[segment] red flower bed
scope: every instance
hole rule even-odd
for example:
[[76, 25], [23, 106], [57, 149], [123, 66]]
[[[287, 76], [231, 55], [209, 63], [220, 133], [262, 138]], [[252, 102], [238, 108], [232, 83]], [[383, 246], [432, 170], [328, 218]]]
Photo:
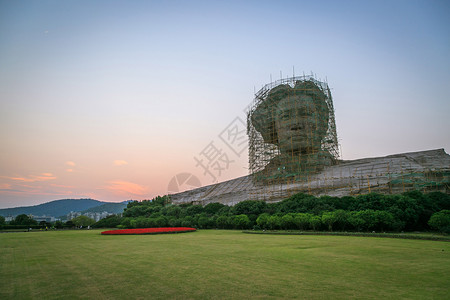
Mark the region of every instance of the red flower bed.
[[143, 234], [150, 234], [171, 233], [179, 233], [196, 231], [196, 229], [194, 228], [182, 227], [162, 227], [160, 228], [143, 228], [133, 229], [113, 230], [105, 231], [101, 232], [101, 234], [106, 235], [122, 235]]

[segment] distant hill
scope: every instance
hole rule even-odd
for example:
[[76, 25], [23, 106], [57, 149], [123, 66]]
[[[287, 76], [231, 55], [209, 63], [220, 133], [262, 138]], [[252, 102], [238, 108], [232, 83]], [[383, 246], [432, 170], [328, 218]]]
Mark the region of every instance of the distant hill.
[[93, 207], [83, 211], [81, 212], [84, 213], [90, 212], [93, 213], [100, 213], [105, 211], [108, 212], [116, 214], [122, 213], [127, 206], [127, 203], [123, 202], [119, 203], [107, 203], [97, 206]]
[[[121, 206], [119, 205], [123, 205], [122, 211], [127, 205], [123, 203], [117, 203], [104, 202], [92, 199], [63, 199], [49, 202], [33, 206], [28, 206], [12, 208], [0, 209], [0, 216], [16, 216], [20, 214], [31, 214], [37, 216], [41, 216], [43, 215], [56, 217], [66, 215], [72, 211], [77, 211], [81, 212], [101, 206], [107, 205], [108, 209], [112, 204], [111, 208], [114, 207], [115, 211], [119, 210]], [[109, 211], [101, 207], [101, 211]], [[117, 208], [115, 205], [117, 204]]]

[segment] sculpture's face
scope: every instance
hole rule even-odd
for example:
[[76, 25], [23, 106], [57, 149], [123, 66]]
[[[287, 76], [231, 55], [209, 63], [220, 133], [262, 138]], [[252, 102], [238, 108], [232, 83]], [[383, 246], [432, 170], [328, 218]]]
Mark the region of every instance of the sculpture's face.
[[321, 146], [321, 142], [326, 132], [328, 121], [328, 114], [326, 117], [318, 112], [312, 96], [305, 94], [294, 94], [279, 101], [276, 107], [275, 116], [275, 124], [278, 140], [278, 144], [282, 153], [299, 153], [308, 154], [317, 152]]

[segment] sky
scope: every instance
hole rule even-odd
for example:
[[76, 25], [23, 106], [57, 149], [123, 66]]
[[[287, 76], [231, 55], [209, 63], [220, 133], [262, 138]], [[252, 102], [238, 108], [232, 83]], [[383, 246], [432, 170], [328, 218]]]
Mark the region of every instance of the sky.
[[310, 74], [329, 83], [333, 97], [341, 157], [346, 160], [442, 148], [448, 153], [450, 149], [450, 88], [450, 5], [448, 1], [112, 1], [0, 1], [0, 208], [34, 205], [58, 199], [91, 198], [103, 201], [118, 202], [130, 199], [140, 200], [186, 189], [224, 181], [248, 174], [248, 163], [245, 110], [254, 98], [254, 93], [270, 81], [295, 75]]

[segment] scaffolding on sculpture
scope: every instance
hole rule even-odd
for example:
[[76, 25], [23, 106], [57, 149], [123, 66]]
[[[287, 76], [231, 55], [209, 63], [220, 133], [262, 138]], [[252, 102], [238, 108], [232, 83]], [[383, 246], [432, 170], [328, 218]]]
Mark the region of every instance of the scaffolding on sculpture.
[[316, 80], [313, 76], [301, 76], [283, 79], [267, 84], [255, 94], [255, 98], [247, 116], [247, 131], [249, 139], [249, 169], [255, 182], [266, 186], [271, 185], [279, 186], [285, 183], [291, 183], [301, 180], [307, 180], [309, 176], [320, 172], [324, 167], [336, 164], [339, 158], [339, 153], [332, 97], [327, 83]]

